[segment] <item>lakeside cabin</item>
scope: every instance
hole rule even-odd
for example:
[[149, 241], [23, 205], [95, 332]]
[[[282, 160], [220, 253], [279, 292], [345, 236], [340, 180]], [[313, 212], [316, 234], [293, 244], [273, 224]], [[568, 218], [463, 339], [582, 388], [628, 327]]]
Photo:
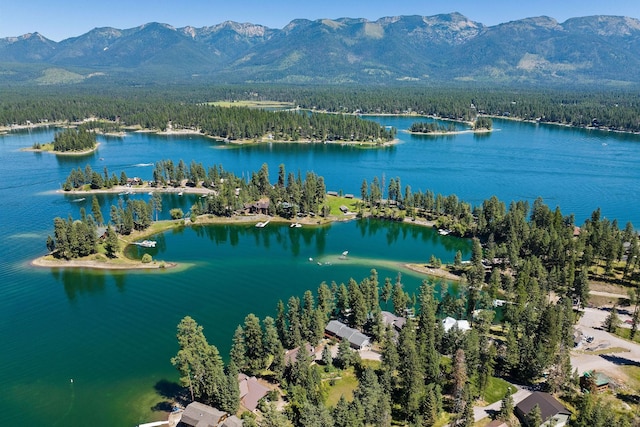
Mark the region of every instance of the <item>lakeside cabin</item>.
[[371, 342], [369, 337], [355, 329], [351, 328], [337, 320], [331, 320], [325, 329], [325, 335], [330, 338], [334, 337], [340, 339], [340, 340], [345, 339], [349, 342], [351, 347], [356, 350], [362, 350], [370, 347]]

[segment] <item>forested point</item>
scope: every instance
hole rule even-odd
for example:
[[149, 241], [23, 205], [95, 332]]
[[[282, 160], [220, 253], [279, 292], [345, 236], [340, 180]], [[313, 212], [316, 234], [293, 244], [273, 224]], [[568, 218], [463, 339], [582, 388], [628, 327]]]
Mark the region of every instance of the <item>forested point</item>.
[[53, 144], [53, 150], [56, 152], [83, 151], [91, 149], [96, 146], [96, 134], [88, 130], [68, 128], [55, 134]]
[[[470, 122], [478, 116], [506, 117], [529, 121], [631, 132], [640, 132], [640, 106], [634, 93], [622, 90], [565, 91], [524, 89], [508, 90], [473, 88], [439, 88], [407, 87], [369, 88], [267, 86], [255, 85], [210, 87], [190, 86], [154, 88], [92, 87], [38, 88], [2, 89], [0, 99], [0, 123], [8, 127], [30, 123], [75, 122], [94, 119], [105, 120], [125, 126], [141, 126], [148, 129], [165, 130], [170, 121], [174, 129], [201, 129], [204, 134], [231, 139], [248, 139], [273, 133], [274, 137], [289, 141], [292, 137], [342, 140], [375, 138], [388, 139], [393, 136], [384, 133], [384, 129], [362, 129], [363, 124], [343, 118], [322, 118], [330, 122], [322, 128], [312, 128], [311, 119], [287, 116], [253, 114], [243, 108], [226, 109], [207, 105], [212, 101], [274, 101], [290, 103], [306, 110], [353, 114], [416, 114]], [[293, 125], [299, 125], [298, 119], [304, 123], [299, 132]]]
[[409, 130], [414, 133], [451, 133], [456, 131], [455, 125], [453, 123], [449, 123], [446, 125], [438, 123], [432, 122], [413, 122]]

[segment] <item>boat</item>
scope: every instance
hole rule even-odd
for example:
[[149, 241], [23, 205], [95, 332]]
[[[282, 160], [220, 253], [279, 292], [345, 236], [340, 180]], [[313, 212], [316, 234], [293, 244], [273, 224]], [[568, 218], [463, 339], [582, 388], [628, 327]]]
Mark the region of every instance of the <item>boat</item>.
[[72, 202], [81, 202], [86, 200], [86, 198], [80, 198], [72, 200]]
[[450, 230], [443, 229], [439, 229], [438, 232], [441, 235], [448, 235], [450, 232]]
[[290, 226], [290, 228], [298, 228], [302, 227], [302, 225], [298, 223], [292, 223]]
[[264, 222], [259, 222], [254, 226], [258, 228], [263, 228], [271, 221], [269, 220], [268, 220]]
[[348, 255], [349, 251], [344, 251], [342, 254], [343, 257], [346, 257]]
[[183, 196], [183, 191], [180, 191], [178, 194], [178, 196]]
[[156, 246], [157, 241], [148, 240], [144, 240], [140, 242], [135, 242], [136, 245], [143, 247], [151, 248]]

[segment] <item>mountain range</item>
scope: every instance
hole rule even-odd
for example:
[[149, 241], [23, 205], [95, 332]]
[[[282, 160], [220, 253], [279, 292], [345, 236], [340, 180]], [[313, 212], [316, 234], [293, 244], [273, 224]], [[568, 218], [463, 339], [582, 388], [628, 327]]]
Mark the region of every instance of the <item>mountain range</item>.
[[191, 27], [175, 28], [167, 24], [149, 23], [132, 29], [96, 28], [82, 35], [55, 42], [38, 33], [0, 39], [0, 83], [23, 84], [71, 83], [101, 80], [135, 83], [178, 83], [195, 82], [218, 83], [345, 84], [391, 84], [401, 82], [435, 83], [474, 82], [484, 84], [583, 85], [634, 85], [640, 83], [640, 21], [633, 18], [613, 16], [594, 16], [573, 18], [561, 23], [550, 17], [534, 17], [488, 27], [457, 13], [432, 16], [407, 16], [387, 17], [374, 21], [346, 18], [334, 20], [294, 20], [280, 30], [248, 23], [226, 22], [214, 26], [198, 28]]

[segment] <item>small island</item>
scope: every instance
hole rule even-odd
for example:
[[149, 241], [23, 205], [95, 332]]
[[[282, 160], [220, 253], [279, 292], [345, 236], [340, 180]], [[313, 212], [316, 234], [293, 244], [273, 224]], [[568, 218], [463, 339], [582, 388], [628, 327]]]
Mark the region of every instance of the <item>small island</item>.
[[31, 151], [50, 152], [59, 155], [83, 155], [88, 154], [96, 150], [99, 145], [96, 140], [96, 134], [86, 129], [70, 128], [67, 128], [55, 134], [53, 142], [44, 144], [36, 143], [31, 147]]
[[457, 130], [454, 124], [450, 123], [446, 125], [441, 124], [437, 122], [414, 122], [409, 129], [409, 133], [414, 134], [441, 135], [450, 135], [466, 133], [476, 133], [491, 132], [493, 124], [491, 118], [484, 116], [478, 116], [472, 124], [472, 128], [465, 130]]

